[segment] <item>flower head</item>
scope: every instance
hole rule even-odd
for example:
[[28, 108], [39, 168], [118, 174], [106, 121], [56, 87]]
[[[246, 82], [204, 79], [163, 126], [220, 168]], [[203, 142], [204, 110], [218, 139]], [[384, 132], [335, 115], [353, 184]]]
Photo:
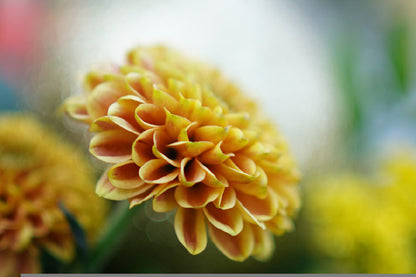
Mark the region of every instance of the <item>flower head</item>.
[[414, 201], [416, 194], [416, 159], [409, 156], [397, 156], [389, 159], [383, 168], [376, 173], [377, 177], [373, 179], [355, 174], [336, 175], [319, 181], [319, 186], [311, 186], [311, 190], [306, 194], [305, 207], [306, 218], [310, 218], [310, 227], [307, 231], [311, 233], [312, 248], [322, 257], [330, 258], [333, 271], [342, 272], [389, 273], [414, 273], [416, 269], [414, 261], [416, 248], [414, 242], [416, 227], [416, 212]]
[[254, 102], [243, 95], [237, 87], [225, 79], [218, 71], [203, 64], [187, 59], [176, 52], [163, 47], [134, 48], [127, 56], [127, 64], [100, 69], [87, 74], [84, 84], [86, 95], [70, 97], [64, 105], [69, 115], [90, 125], [90, 130], [95, 133], [90, 143], [90, 152], [99, 159], [112, 165], [97, 184], [96, 192], [107, 199], [118, 200], [128, 199], [131, 208], [153, 198], [153, 209], [158, 212], [167, 212], [176, 208], [175, 229], [178, 239], [191, 254], [197, 254], [204, 250], [207, 242], [206, 224], [213, 243], [230, 259], [241, 261], [251, 255], [264, 260], [273, 252], [273, 239], [270, 231], [279, 235], [292, 228], [291, 218], [299, 207], [297, 185], [298, 173], [283, 138], [273, 125], [262, 117]]
[[74, 244], [70, 228], [58, 205], [61, 202], [77, 219], [85, 230], [89, 239], [93, 239], [97, 233], [104, 218], [104, 211], [105, 203], [94, 194], [93, 177], [87, 163], [78, 150], [62, 141], [30, 116], [22, 115], [2, 115], [0, 119], [0, 276], [17, 276], [19, 272], [34, 273], [40, 271], [39, 260], [39, 251], [42, 247], [61, 260], [70, 260], [74, 254]]

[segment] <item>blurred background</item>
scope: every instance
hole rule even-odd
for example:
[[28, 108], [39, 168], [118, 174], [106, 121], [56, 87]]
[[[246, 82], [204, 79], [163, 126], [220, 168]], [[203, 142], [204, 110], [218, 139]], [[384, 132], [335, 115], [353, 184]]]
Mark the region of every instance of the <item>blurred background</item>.
[[[58, 114], [59, 104], [70, 95], [81, 93], [81, 77], [95, 64], [105, 62], [123, 63], [126, 51], [138, 45], [165, 44], [217, 67], [260, 104], [285, 135], [303, 173], [302, 185], [305, 205], [299, 215], [295, 232], [276, 238], [276, 252], [270, 262], [262, 263], [251, 258], [243, 263], [229, 261], [212, 244], [199, 256], [191, 256], [175, 238], [171, 216], [153, 213], [149, 204], [134, 216], [128, 231], [121, 235], [119, 246], [109, 256], [102, 271], [131, 273], [140, 272], [259, 272], [263, 273], [288, 272], [376, 272], [377, 268], [369, 266], [404, 250], [387, 241], [398, 236], [393, 232], [399, 228], [388, 224], [397, 214], [385, 218], [380, 227], [366, 230], [371, 233], [389, 231], [390, 236], [380, 236], [379, 244], [392, 244], [385, 254], [373, 253], [374, 247], [361, 241], [360, 230], [384, 211], [375, 203], [376, 214], [358, 220], [354, 214], [366, 214], [367, 206], [357, 206], [355, 196], [363, 194], [362, 202], [372, 201], [373, 192], [360, 191], [363, 186], [375, 187], [379, 185], [380, 165], [398, 152], [410, 155], [406, 180], [416, 187], [414, 157], [416, 142], [416, 43], [416, 0], [399, 1], [259, 0], [204, 1], [174, 0], [83, 1], [0, 0], [0, 112], [15, 110], [30, 111], [87, 151], [87, 129]], [[396, 243], [410, 246], [402, 259], [416, 260], [416, 246], [415, 217], [405, 217], [408, 239]], [[344, 212], [353, 213], [349, 222], [315, 220], [329, 210], [336, 210], [343, 202], [347, 206]], [[349, 232], [356, 230], [358, 235], [325, 237], [321, 231], [329, 228]], [[397, 263], [383, 271], [415, 273], [416, 268]], [[352, 187], [359, 189], [345, 202], [336, 200]], [[326, 195], [328, 189], [323, 185], [342, 187]], [[104, 166], [91, 158], [99, 173]], [[316, 205], [324, 198], [328, 205]], [[385, 202], [391, 193], [378, 201]], [[387, 178], [401, 174], [395, 171]], [[388, 199], [394, 207], [396, 200]], [[397, 193], [415, 193], [403, 190]]]

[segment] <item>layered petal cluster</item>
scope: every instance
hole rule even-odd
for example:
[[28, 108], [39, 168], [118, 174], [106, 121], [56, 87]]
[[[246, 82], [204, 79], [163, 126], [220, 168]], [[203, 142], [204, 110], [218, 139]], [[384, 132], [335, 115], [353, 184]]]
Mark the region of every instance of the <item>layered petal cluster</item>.
[[[414, 242], [416, 231], [416, 207], [414, 203], [416, 196], [416, 158], [406, 155], [391, 157], [371, 178], [351, 173], [320, 179], [317, 186], [311, 186], [305, 201], [305, 218], [310, 219], [308, 232], [311, 236], [312, 248], [320, 257], [329, 262], [332, 270], [337, 272], [374, 273], [416, 273], [416, 267], [415, 260], [416, 246]], [[322, 264], [322, 269], [329, 265]]]
[[0, 116], [0, 277], [17, 276], [21, 273], [35, 273], [40, 271], [39, 254], [42, 247], [58, 258], [67, 261], [72, 260], [74, 253], [74, 240], [69, 226], [59, 206], [61, 202], [71, 214], [75, 216], [86, 232], [91, 241], [95, 238], [104, 219], [106, 203], [94, 194], [94, 178], [91, 174], [91, 169], [82, 155], [77, 149], [63, 142], [61, 138], [53, 134], [30, 116], [26, 115], [9, 114]]
[[297, 182], [299, 175], [285, 142], [273, 125], [261, 116], [254, 102], [243, 95], [238, 87], [229, 82], [216, 70], [198, 62], [193, 61], [166, 47], [157, 46], [148, 48], [136, 48], [128, 53], [126, 65], [102, 67], [87, 74], [84, 83], [85, 95], [70, 97], [63, 105], [70, 116], [90, 125], [90, 131], [95, 133], [90, 142], [90, 152], [99, 159], [112, 165], [99, 181], [96, 190], [99, 196], [114, 200], [128, 200], [131, 208], [152, 199], [155, 212], [166, 212], [176, 209], [175, 228], [178, 239], [191, 254], [199, 254], [207, 245], [207, 230], [214, 244], [230, 259], [241, 261], [252, 255], [260, 259], [266, 259], [273, 251], [273, 238], [271, 233], [281, 234], [293, 227], [291, 218], [299, 207]]

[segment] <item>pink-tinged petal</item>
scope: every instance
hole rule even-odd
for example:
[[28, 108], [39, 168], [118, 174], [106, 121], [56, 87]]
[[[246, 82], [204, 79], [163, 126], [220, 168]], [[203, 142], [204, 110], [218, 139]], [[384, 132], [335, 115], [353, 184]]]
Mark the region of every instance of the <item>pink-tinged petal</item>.
[[135, 111], [135, 116], [136, 120], [141, 127], [145, 129], [149, 129], [157, 127], [162, 126], [165, 124], [166, 116], [165, 111], [162, 107], [155, 105], [146, 103], [138, 106]]
[[214, 172], [209, 167], [204, 165], [198, 160], [196, 160], [199, 165], [205, 172], [205, 177], [203, 181], [202, 182], [207, 185], [213, 187], [226, 187], [228, 186], [228, 182], [226, 178], [216, 172], [214, 175]]
[[129, 203], [130, 203], [129, 207], [130, 209], [136, 206], [141, 204], [146, 201], [150, 199], [155, 195], [156, 195], [158, 190], [157, 187], [149, 187], [149, 188], [140, 194], [133, 197], [129, 199]]
[[89, 150], [95, 157], [105, 162], [111, 163], [115, 163], [125, 161], [131, 158], [132, 149], [131, 148], [133, 143], [137, 136], [137, 135], [131, 133], [123, 130], [107, 130], [109, 131], [104, 131], [97, 134], [92, 138], [90, 142], [90, 146]]
[[166, 161], [170, 164], [176, 167], [180, 167], [180, 159], [178, 154], [176, 150], [166, 146], [172, 142], [172, 138], [168, 135], [168, 133], [159, 129], [154, 132], [153, 141], [154, 145], [153, 145], [152, 149], [154, 156], [160, 159], [162, 159]]
[[135, 72], [130, 72], [125, 76], [127, 88], [138, 96], [143, 99], [144, 102], [148, 102], [152, 97], [153, 91], [153, 87], [154, 81], [153, 83], [149, 76], [145, 76], [144, 74], [140, 74]]
[[132, 161], [130, 160], [125, 162], [119, 163], [111, 167], [108, 172], [108, 177], [112, 185], [120, 189], [133, 189], [142, 186], [144, 182], [139, 176], [139, 167]]
[[162, 184], [167, 183], [173, 180], [178, 176], [179, 170], [166, 162], [166, 161], [159, 159], [155, 159], [147, 162], [140, 168], [139, 173], [140, 177], [147, 183]]
[[221, 142], [220, 142], [213, 147], [207, 151], [199, 155], [198, 159], [204, 164], [221, 164], [229, 158], [234, 156], [234, 154], [233, 153], [225, 154], [222, 152], [221, 147]]
[[213, 203], [208, 203], [203, 209], [205, 215], [211, 224], [215, 226], [215, 227], [232, 236], [234, 236], [238, 234], [242, 231], [243, 227], [243, 219], [239, 211], [236, 207], [230, 209], [224, 210], [216, 208]]
[[184, 158], [181, 162], [180, 167], [179, 180], [182, 185], [185, 186], [189, 187], [204, 180], [206, 173], [197, 161], [197, 160], [189, 158]]
[[293, 231], [295, 227], [294, 226], [293, 222], [289, 217], [282, 215], [277, 215], [272, 219], [266, 222], [267, 229], [277, 235], [281, 235], [285, 233], [285, 232], [289, 232]]
[[96, 190], [97, 195], [101, 197], [112, 200], [123, 200], [128, 199], [141, 194], [154, 186], [153, 184], [148, 184], [144, 183], [140, 186], [132, 189], [121, 189], [116, 187], [111, 184], [107, 173], [104, 173], [97, 183]]
[[240, 128], [245, 128], [249, 125], [250, 121], [250, 115], [247, 113], [229, 113], [225, 115], [225, 118], [230, 125]]
[[260, 199], [254, 196], [243, 193], [237, 191], [237, 198], [246, 209], [256, 218], [261, 221], [266, 221], [271, 219], [277, 214], [278, 210], [278, 201], [277, 197], [275, 193], [272, 189], [269, 189], [266, 198]]
[[236, 203], [236, 207], [240, 210], [241, 215], [242, 215], [244, 220], [248, 222], [256, 225], [263, 229], [266, 229], [266, 225], [262, 222], [259, 221], [248, 209], [243, 206], [241, 202], [237, 199]]
[[175, 188], [181, 183], [174, 182], [173, 183], [169, 183], [163, 186], [155, 196], [153, 199], [153, 210], [161, 213], [170, 211], [174, 209], [178, 206], [174, 196], [175, 190]]
[[244, 135], [244, 134], [240, 129], [235, 127], [231, 127], [221, 145], [222, 151], [225, 153], [233, 153], [241, 149], [248, 144], [248, 140]]
[[166, 123], [165, 121], [166, 130], [168, 133], [170, 137], [174, 137], [174, 138], [178, 137], [179, 133], [189, 125], [192, 123], [187, 119], [187, 118], [170, 113], [168, 110], [165, 110], [166, 114]]
[[213, 202], [217, 208], [222, 209], [229, 209], [233, 208], [236, 204], [236, 199], [237, 201], [235, 190], [231, 187], [225, 187], [219, 197]]
[[187, 209], [179, 207], [176, 213], [175, 220], [175, 231], [178, 239], [185, 248], [193, 255], [199, 254], [204, 250], [207, 244], [207, 238], [204, 219], [204, 216], [201, 210], [193, 209]]
[[108, 108], [108, 115], [116, 116], [122, 118], [128, 122], [133, 126], [140, 131], [140, 127], [135, 119], [135, 111], [136, 109], [139, 105], [144, 103], [142, 99], [140, 97], [133, 95], [128, 95], [120, 98]]
[[232, 183], [232, 187], [239, 191], [249, 195], [252, 195], [257, 197], [263, 199], [267, 197], [268, 191], [267, 185], [268, 183], [268, 179], [266, 174], [262, 168], [261, 167], [257, 167], [256, 179], [251, 182], [247, 183], [238, 183], [236, 182]]
[[217, 247], [224, 255], [233, 260], [238, 261], [243, 261], [250, 256], [254, 248], [255, 240], [251, 225], [249, 224], [244, 224], [243, 230], [236, 236], [232, 236], [215, 227], [211, 224], [208, 224], [209, 233], [212, 240]]
[[155, 158], [152, 151], [152, 144], [149, 144], [143, 141], [139, 138], [135, 140], [132, 146], [132, 159], [138, 166], [142, 166], [147, 162]]
[[87, 108], [89, 115], [94, 119], [107, 115], [107, 112], [110, 105], [117, 101], [117, 99], [127, 94], [128, 94], [123, 86], [115, 82], [105, 82], [96, 86], [88, 97]]
[[118, 129], [122, 128], [123, 129], [138, 136], [139, 134], [139, 130], [134, 126], [124, 119], [120, 117], [114, 116], [104, 116], [95, 120], [90, 126], [90, 131], [93, 132], [98, 132], [107, 130]]
[[199, 208], [203, 207], [210, 202], [214, 201], [218, 197], [221, 192], [221, 188], [215, 188], [207, 186], [201, 183], [198, 183], [191, 187], [178, 186], [175, 191], [175, 198], [177, 202], [181, 207], [188, 208]]
[[177, 108], [178, 104], [178, 101], [173, 97], [167, 93], [163, 91], [158, 89], [155, 85], [154, 87], [153, 94], [153, 104], [166, 108], [167, 110], [171, 112], [175, 112]]
[[172, 143], [168, 145], [170, 147], [174, 149], [183, 156], [190, 157], [195, 157], [214, 146], [214, 144], [210, 142], [204, 141], [195, 142], [187, 141], [180, 141], [178, 142]]
[[228, 128], [226, 128], [218, 126], [204, 126], [202, 127], [196, 128], [194, 132], [194, 141], [209, 141], [215, 144], [217, 144], [225, 137], [226, 133], [228, 130]]
[[261, 229], [257, 226], [252, 226], [253, 232], [254, 232], [255, 242], [255, 246], [252, 254], [257, 260], [262, 261], [266, 261], [270, 259], [274, 251], [275, 247], [274, 239], [272, 233], [266, 230]]
[[75, 119], [86, 123], [90, 123], [92, 120], [88, 112], [86, 104], [87, 104], [87, 100], [85, 97], [81, 96], [74, 96], [69, 98], [65, 101], [63, 105], [63, 109], [68, 113], [68, 115]]

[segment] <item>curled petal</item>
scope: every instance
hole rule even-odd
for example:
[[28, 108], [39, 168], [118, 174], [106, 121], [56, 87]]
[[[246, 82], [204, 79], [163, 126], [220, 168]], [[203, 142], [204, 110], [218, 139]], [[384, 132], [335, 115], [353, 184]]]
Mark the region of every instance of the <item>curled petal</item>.
[[262, 168], [261, 167], [257, 167], [256, 179], [251, 182], [247, 183], [235, 183], [237, 182], [232, 183], [233, 188], [246, 194], [255, 196], [259, 198], [263, 199], [267, 196], [268, 190], [267, 186], [268, 182], [268, 179], [266, 174]]
[[173, 97], [167, 93], [154, 87], [153, 94], [153, 104], [166, 108], [168, 111], [173, 112], [176, 110], [178, 105], [178, 101]]
[[147, 162], [153, 159], [155, 159], [155, 157], [153, 154], [152, 148], [152, 144], [147, 143], [144, 141], [139, 137], [139, 138], [135, 140], [132, 146], [132, 159], [138, 166], [142, 166]]
[[143, 99], [143, 102], [146, 102], [146, 100], [150, 100], [152, 96], [153, 92], [153, 84], [149, 77], [150, 76], [144, 76], [144, 74], [140, 74], [136, 72], [131, 72], [126, 75], [125, 81], [126, 79], [126, 84], [129, 90], [134, 93], [138, 96]]
[[236, 206], [240, 211], [241, 215], [242, 215], [244, 220], [248, 222], [256, 225], [263, 229], [266, 229], [266, 225], [262, 222], [260, 222], [247, 208], [246, 209], [238, 199], [236, 202]]
[[90, 144], [90, 152], [96, 157], [101, 160], [105, 162], [112, 163], [122, 162], [131, 158], [131, 146], [137, 136], [129, 132], [122, 130], [107, 130], [109, 131], [104, 131], [97, 134], [91, 139]]
[[191, 85], [193, 86], [188, 87], [184, 90], [183, 91], [183, 95], [186, 97], [184, 98], [190, 99], [201, 100], [201, 89], [200, 85], [196, 84]]
[[243, 193], [237, 191], [237, 198], [248, 211], [255, 217], [261, 221], [265, 221], [269, 220], [274, 217], [277, 213], [278, 209], [278, 201], [277, 197], [275, 193], [272, 189], [269, 189], [266, 198], [260, 199], [254, 196]]
[[143, 183], [141, 186], [131, 189], [121, 189], [116, 187], [111, 184], [107, 173], [104, 173], [100, 179], [97, 183], [96, 190], [97, 195], [104, 198], [112, 200], [123, 200], [131, 198], [140, 194], [153, 187], [155, 185]]
[[266, 261], [270, 259], [274, 251], [275, 246], [273, 237], [271, 232], [262, 229], [256, 226], [252, 226], [253, 232], [254, 232], [255, 242], [255, 246], [252, 255], [258, 260], [262, 261]]
[[188, 187], [200, 182], [204, 180], [206, 174], [205, 172], [197, 161], [193, 159], [189, 158], [184, 158], [181, 162], [180, 167], [179, 180], [181, 184]]
[[215, 144], [219, 143], [224, 137], [226, 134], [227, 128], [222, 127], [218, 126], [204, 126], [202, 127], [196, 128], [194, 132], [194, 140], [197, 141], [209, 141]]
[[203, 181], [202, 182], [207, 185], [213, 187], [226, 187], [228, 186], [228, 182], [226, 178], [225, 178], [221, 175], [216, 173], [216, 174], [208, 167], [204, 165], [199, 161], [197, 159], [197, 163], [199, 163], [200, 167], [206, 172], [205, 177]]
[[87, 101], [88, 100], [84, 97], [78, 96], [68, 98], [63, 105], [63, 109], [73, 118], [86, 123], [90, 123], [92, 119], [88, 113], [87, 106], [86, 107]]
[[248, 140], [244, 135], [244, 134], [240, 129], [235, 127], [231, 127], [226, 136], [221, 146], [224, 153], [233, 153], [241, 149], [248, 144]]
[[201, 154], [198, 158], [202, 163], [207, 164], [220, 164], [222, 163], [229, 158], [234, 156], [234, 154], [233, 153], [225, 154], [222, 152], [221, 147], [221, 142], [216, 145], [207, 151]]
[[205, 215], [211, 224], [215, 226], [215, 227], [232, 236], [234, 236], [238, 234], [242, 231], [243, 227], [243, 219], [237, 207], [225, 210], [217, 209], [212, 203], [208, 203], [203, 209]]
[[285, 233], [285, 232], [289, 232], [294, 230], [294, 225], [292, 221], [289, 217], [282, 215], [277, 215], [272, 219], [266, 222], [266, 224], [267, 228], [275, 234], [277, 235], [281, 235]]
[[178, 137], [179, 133], [188, 126], [191, 122], [187, 119], [184, 117], [176, 115], [171, 113], [167, 110], [165, 110], [166, 114], [166, 123], [165, 121], [166, 130], [171, 137]]
[[208, 224], [210, 236], [215, 245], [219, 248], [221, 252], [229, 258], [236, 261], [243, 261], [252, 253], [255, 244], [255, 240], [252, 228], [250, 224], [244, 224], [243, 230], [236, 236], [232, 236], [215, 227], [211, 224]]
[[225, 115], [225, 118], [230, 125], [235, 126], [239, 128], [245, 128], [249, 125], [250, 121], [250, 117], [248, 113], [229, 113]]
[[167, 212], [172, 210], [178, 206], [174, 197], [175, 189], [181, 183], [174, 182], [173, 183], [169, 183], [163, 186], [155, 196], [153, 199], [153, 210], [160, 213]]
[[207, 243], [207, 239], [205, 226], [203, 214], [201, 210], [193, 209], [187, 209], [179, 207], [176, 213], [175, 220], [175, 231], [178, 238], [182, 245], [193, 255], [199, 254], [201, 252], [205, 249]]
[[217, 208], [224, 209], [229, 209], [233, 208], [236, 204], [236, 195], [235, 190], [231, 187], [225, 187], [219, 197], [213, 202]]
[[178, 141], [180, 142], [175, 142], [168, 145], [170, 147], [174, 149], [183, 156], [190, 157], [195, 157], [214, 146], [215, 145], [211, 142], [203, 141], [194, 142], [188, 141]]
[[133, 95], [126, 95], [128, 96], [123, 96], [120, 98], [108, 108], [108, 115], [116, 116], [122, 118], [128, 122], [137, 129], [139, 129], [139, 127], [136, 120], [135, 119], [135, 110], [139, 105], [144, 103], [142, 99], [137, 96]]
[[88, 97], [87, 108], [89, 115], [94, 119], [103, 116], [107, 115], [108, 107], [113, 103], [119, 98], [129, 93], [125, 91], [124, 86], [123, 86], [115, 82], [105, 82], [96, 86]]
[[98, 132], [106, 130], [117, 129], [121, 128], [136, 135], [139, 135], [139, 130], [134, 126], [124, 119], [120, 117], [114, 116], [104, 116], [95, 120], [90, 126], [90, 131], [93, 132]]
[[154, 133], [153, 140], [154, 144], [152, 148], [153, 153], [157, 158], [162, 159], [166, 161], [170, 164], [176, 167], [180, 167], [180, 161], [178, 158], [178, 154], [176, 150], [167, 146], [168, 144], [172, 142], [172, 140], [167, 133], [160, 130], [156, 130]]
[[108, 177], [112, 185], [118, 188], [123, 189], [133, 189], [142, 186], [145, 182], [139, 178], [139, 167], [132, 161], [130, 160], [125, 162], [117, 164], [110, 168], [108, 172]]
[[204, 206], [208, 203], [211, 202], [217, 198], [221, 192], [221, 188], [215, 188], [207, 186], [201, 183], [198, 183], [191, 187], [179, 186], [175, 189], [175, 199], [179, 205], [185, 208], [200, 208]]
[[159, 159], [154, 159], [147, 162], [140, 168], [139, 173], [140, 176], [145, 182], [150, 183], [160, 184], [167, 183], [173, 180], [178, 176], [179, 170], [166, 162], [166, 161]]
[[212, 166], [215, 170], [221, 173], [226, 178], [231, 181], [235, 182], [246, 183], [255, 180], [258, 176], [256, 172], [256, 164], [251, 160], [242, 156], [238, 157], [234, 157], [233, 160], [238, 161], [235, 163], [230, 159], [226, 160], [223, 164], [217, 165]]
[[138, 106], [135, 111], [135, 116], [136, 120], [141, 127], [145, 129], [148, 129], [158, 127], [164, 125], [165, 121], [165, 111], [162, 107], [151, 104], [149, 104], [145, 103]]
[[129, 203], [130, 203], [129, 207], [130, 209], [138, 205], [139, 205], [153, 197], [157, 192], [158, 191], [157, 188], [151, 187], [150, 187], [141, 193], [133, 197], [129, 198]]

